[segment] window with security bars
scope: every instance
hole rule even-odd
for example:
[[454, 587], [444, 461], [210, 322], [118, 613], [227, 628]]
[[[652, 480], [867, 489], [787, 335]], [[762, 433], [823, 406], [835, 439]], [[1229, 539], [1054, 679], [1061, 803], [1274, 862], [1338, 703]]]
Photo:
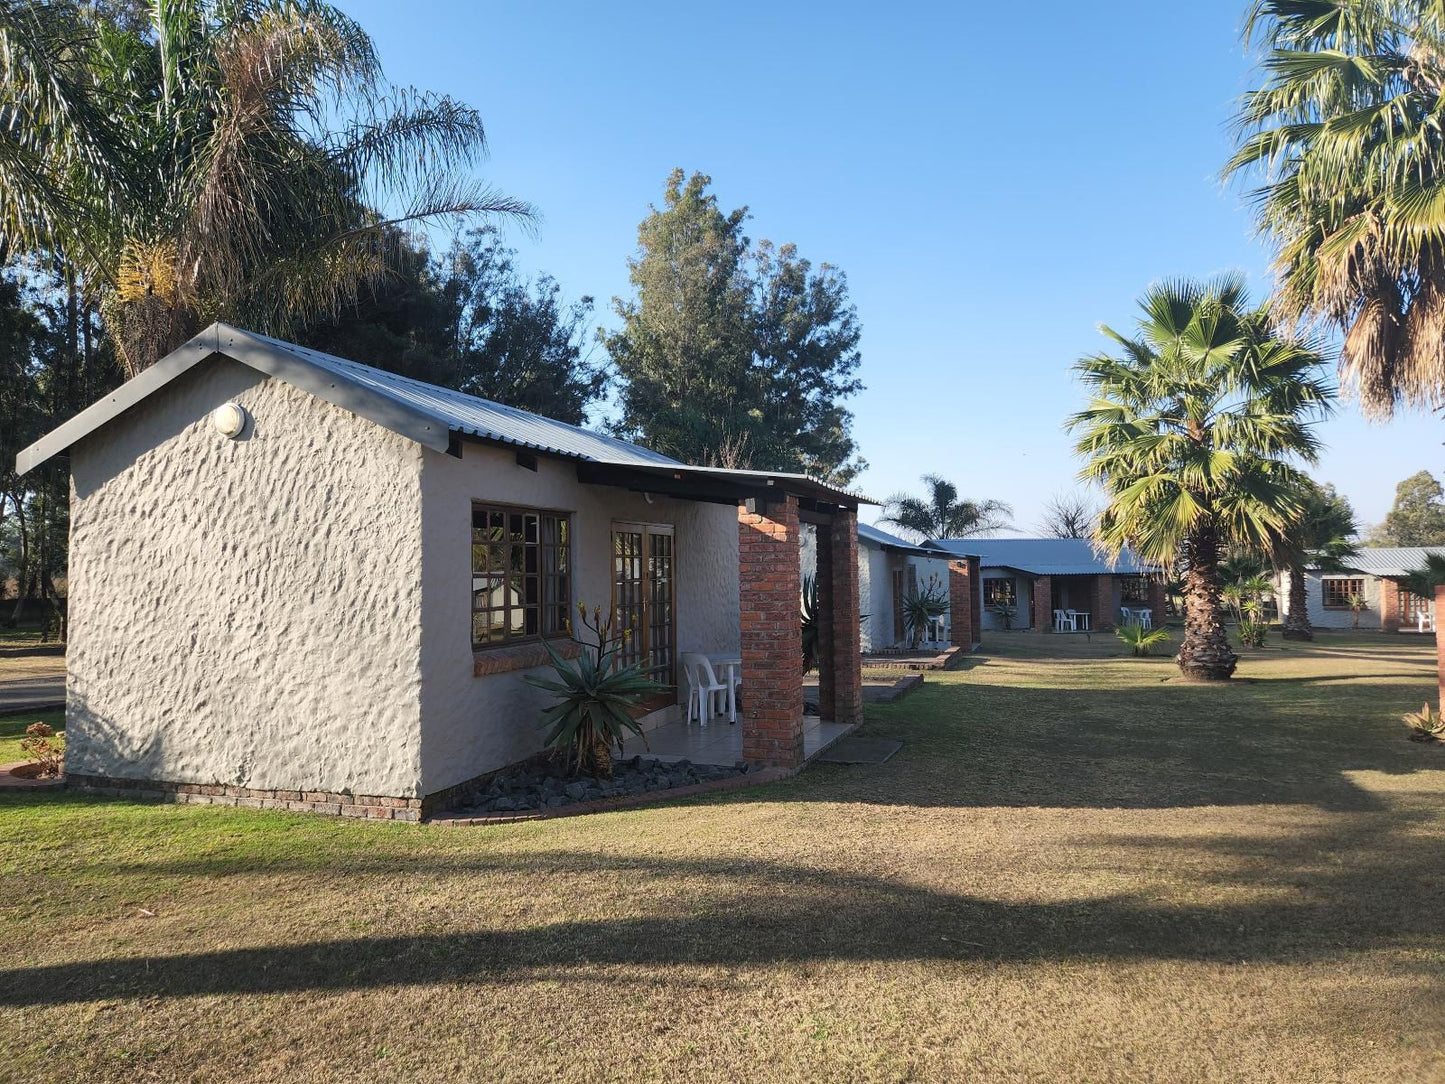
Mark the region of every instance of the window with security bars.
[[984, 581], [984, 605], [988, 608], [993, 608], [1001, 605], [1008, 606], [1016, 606], [1016, 585], [1014, 580], [1010, 578], [1003, 579], [989, 579]]
[[474, 504], [472, 515], [472, 640], [475, 648], [534, 639], [565, 633], [571, 605], [570, 528], [567, 514], [512, 507]]
[[1149, 594], [1150, 582], [1148, 577], [1135, 575], [1120, 577], [1121, 595], [1121, 604], [1125, 606], [1145, 606], [1149, 604], [1150, 600]]
[[1364, 599], [1364, 580], [1359, 578], [1328, 578], [1321, 581], [1322, 604], [1325, 609], [1352, 609], [1351, 598]]

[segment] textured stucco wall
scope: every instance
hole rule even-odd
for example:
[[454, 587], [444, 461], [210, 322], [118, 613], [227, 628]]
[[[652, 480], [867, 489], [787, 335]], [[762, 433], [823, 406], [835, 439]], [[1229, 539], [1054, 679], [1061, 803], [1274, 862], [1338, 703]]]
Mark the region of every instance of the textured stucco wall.
[[524, 683], [525, 673], [545, 674], [546, 668], [474, 678], [470, 630], [470, 530], [472, 501], [491, 501], [572, 513], [573, 600], [608, 608], [611, 598], [611, 534], [613, 521], [674, 524], [676, 544], [676, 607], [678, 652], [735, 653], [739, 650], [739, 615], [736, 506], [655, 498], [650, 505], [640, 493], [578, 483], [575, 464], [541, 458], [536, 472], [518, 465], [514, 451], [464, 442], [462, 459], [426, 450], [422, 470], [423, 515], [422, 770], [424, 793], [431, 793], [518, 760], [541, 748], [537, 718], [551, 696]]
[[[1322, 602], [1322, 578], [1360, 578], [1364, 580], [1364, 594], [1368, 608], [1359, 615], [1359, 629], [1380, 629], [1382, 607], [1381, 584], [1387, 582], [1374, 577], [1356, 573], [1332, 574], [1322, 577], [1319, 572], [1306, 572], [1306, 595], [1308, 616], [1311, 626], [1319, 628], [1348, 630], [1354, 627], [1354, 613], [1348, 609], [1324, 609]], [[1282, 617], [1288, 613], [1288, 576], [1282, 576], [1279, 582], [1278, 601]]]
[[[238, 363], [218, 358], [201, 365], [80, 443], [73, 451], [67, 730], [67, 770], [114, 777], [416, 797], [420, 781], [420, 448], [408, 440]], [[254, 419], [240, 440], [216, 433], [208, 412], [230, 399], [244, 405]]]

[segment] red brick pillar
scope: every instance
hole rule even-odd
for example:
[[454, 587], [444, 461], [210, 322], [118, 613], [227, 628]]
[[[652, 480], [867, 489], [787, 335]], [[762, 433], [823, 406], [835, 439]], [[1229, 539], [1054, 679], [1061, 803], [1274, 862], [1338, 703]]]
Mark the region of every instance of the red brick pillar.
[[860, 583], [859, 577], [857, 519], [854, 509], [838, 509], [824, 539], [820, 530], [819, 553], [823, 550], [825, 541], [830, 552], [831, 582], [821, 587], [830, 594], [832, 617], [831, 637], [826, 644], [820, 643], [820, 650], [830, 651], [833, 694], [832, 712], [823, 712], [820, 704], [820, 717], [840, 723], [853, 724], [862, 722]]
[[1166, 621], [1168, 605], [1165, 578], [1161, 575], [1150, 576], [1148, 583], [1148, 594], [1149, 606], [1152, 611], [1152, 619], [1155, 627], [1162, 627]]
[[803, 761], [802, 637], [800, 616], [801, 572], [798, 505], [795, 496], [769, 502], [757, 501], [755, 513], [739, 505], [739, 569], [743, 715], [743, 755], [749, 762], [760, 765], [794, 767]]
[[816, 533], [814, 581], [817, 600], [815, 642], [818, 684], [818, 714], [821, 719], [832, 719], [836, 711], [836, 689], [834, 657], [831, 647], [835, 633], [834, 593], [832, 589], [834, 548], [831, 542], [831, 529], [818, 526]]
[[1040, 576], [1033, 581], [1032, 626], [1035, 632], [1047, 632], [1053, 629], [1052, 585], [1050, 576]]
[[1382, 578], [1378, 582], [1381, 596], [1380, 600], [1381, 632], [1388, 633], [1397, 633], [1400, 629], [1399, 588], [1395, 581]]
[[982, 644], [983, 588], [981, 573], [981, 559], [977, 556], [968, 557], [971, 581], [975, 586], [972, 599], [972, 613], [973, 647], [978, 647]]
[[981, 593], [981, 585], [974, 571], [976, 559], [965, 558], [949, 561], [950, 640], [953, 645], [971, 649], [976, 640], [976, 631], [973, 620], [975, 596]]
[[1115, 578], [1111, 575], [1095, 575], [1094, 580], [1092, 629], [1100, 631], [1110, 631], [1114, 629], [1117, 616], [1114, 601], [1114, 590]]
[[1445, 634], [1440, 633], [1439, 624], [1441, 617], [1445, 615], [1445, 585], [1439, 585], [1435, 587], [1434, 602], [1434, 612], [1436, 617], [1437, 670], [1439, 689], [1438, 707], [1445, 715]]

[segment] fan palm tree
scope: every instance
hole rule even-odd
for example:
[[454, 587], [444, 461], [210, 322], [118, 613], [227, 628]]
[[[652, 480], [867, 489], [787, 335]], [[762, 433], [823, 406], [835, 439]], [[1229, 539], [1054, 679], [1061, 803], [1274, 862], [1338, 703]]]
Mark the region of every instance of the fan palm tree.
[[1259, 226], [1276, 243], [1276, 314], [1288, 321], [1304, 318], [1335, 326], [1345, 334], [1339, 365], [1343, 384], [1357, 392], [1367, 414], [1387, 418], [1397, 405], [1435, 407], [1445, 401], [1445, 131], [1441, 125], [1445, 64], [1445, 4], [1438, 0], [1257, 0], [1248, 18], [1246, 34], [1262, 46], [1264, 85], [1245, 97], [1239, 115], [1241, 142], [1225, 173], [1255, 177], [1260, 185], [1255, 194]]
[[1099, 546], [1116, 557], [1126, 548], [1165, 568], [1184, 563], [1185, 628], [1177, 663], [1188, 678], [1207, 680], [1229, 679], [1238, 663], [1224, 629], [1218, 562], [1230, 545], [1273, 554], [1281, 532], [1299, 513], [1297, 496], [1302, 476], [1290, 460], [1314, 461], [1318, 447], [1311, 423], [1328, 411], [1330, 390], [1317, 374], [1322, 355], [1312, 344], [1277, 337], [1267, 312], [1250, 306], [1240, 278], [1228, 277], [1209, 283], [1180, 281], [1153, 285], [1140, 302], [1143, 314], [1133, 338], [1103, 327], [1118, 351], [1082, 358], [1075, 367], [1092, 394], [1090, 404], [1067, 423], [1080, 435], [1075, 449], [1087, 462], [1080, 476], [1101, 486], [1109, 500], [1094, 535]]
[[989, 533], [1008, 527], [1012, 509], [1007, 503], [991, 499], [979, 501], [959, 499], [957, 487], [939, 475], [929, 474], [921, 478], [928, 491], [924, 498], [898, 493], [888, 499], [881, 522], [890, 524], [922, 539], [954, 539]]
[[1356, 554], [1357, 548], [1353, 540], [1359, 529], [1350, 504], [1330, 486], [1321, 486], [1307, 479], [1299, 495], [1300, 513], [1287, 527], [1281, 540], [1280, 552], [1282, 564], [1288, 579], [1288, 610], [1283, 622], [1283, 635], [1285, 639], [1308, 641], [1313, 639], [1306, 598], [1306, 570], [1309, 566], [1330, 573], [1345, 571], [1347, 560]]
[[380, 282], [403, 231], [433, 220], [493, 214], [527, 217], [530, 209], [471, 178], [469, 169], [485, 152], [485, 133], [477, 111], [448, 98], [388, 86], [366, 32], [336, 8], [310, 0], [153, 0], [146, 19], [108, 19], [99, 5], [68, 0], [0, 0], [0, 253], [42, 253], [66, 261], [99, 307], [129, 373], [138, 373], [212, 319], [222, 318], [281, 334], [312, 317], [333, 314], [365, 285]]

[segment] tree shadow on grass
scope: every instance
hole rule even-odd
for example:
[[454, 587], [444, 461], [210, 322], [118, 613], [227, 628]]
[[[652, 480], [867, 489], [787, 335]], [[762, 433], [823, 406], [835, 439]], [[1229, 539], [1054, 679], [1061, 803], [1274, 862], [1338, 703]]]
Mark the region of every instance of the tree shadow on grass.
[[[1445, 964], [1445, 936], [1438, 923], [1439, 870], [1445, 860], [1445, 839], [1405, 839], [1406, 824], [1368, 815], [1335, 821], [1329, 830], [1301, 837], [1129, 838], [1133, 849], [1209, 848], [1249, 874], [1247, 883], [1267, 890], [1240, 904], [1163, 903], [1142, 893], [1035, 903], [992, 899], [808, 866], [734, 859], [676, 858], [572, 852], [518, 856], [463, 856], [458, 867], [478, 875], [567, 878], [617, 875], [647, 914], [511, 928], [356, 938], [73, 962], [0, 970], [0, 1004], [15, 1007], [89, 1002], [117, 998], [246, 995], [381, 988], [404, 984], [505, 983], [595, 976], [595, 967], [722, 966], [894, 961], [1039, 962], [1157, 960], [1310, 963], [1380, 950], [1405, 950], [1424, 979], [1438, 979]], [[345, 869], [357, 876], [369, 871], [438, 873], [433, 856], [392, 856], [371, 865], [362, 855], [345, 857]], [[1084, 857], [1093, 846], [1100, 860], [1115, 860], [1120, 840], [1105, 838], [1081, 844]], [[650, 880], [688, 885], [687, 897], [647, 895]]]

